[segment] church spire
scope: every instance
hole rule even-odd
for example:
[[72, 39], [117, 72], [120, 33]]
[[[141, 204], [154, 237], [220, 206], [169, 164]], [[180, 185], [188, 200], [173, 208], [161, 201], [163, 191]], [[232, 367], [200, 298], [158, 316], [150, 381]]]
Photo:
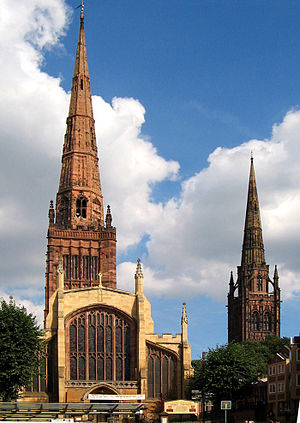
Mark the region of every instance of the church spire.
[[262, 231], [257, 190], [253, 160], [251, 155], [250, 174], [249, 179], [248, 194], [244, 233], [241, 266], [257, 266], [265, 264], [265, 258]]
[[57, 196], [56, 209], [56, 222], [60, 227], [74, 229], [78, 226], [87, 228], [92, 227], [96, 228], [104, 226], [103, 203], [98, 164], [98, 157], [91, 97], [90, 82], [87, 59], [84, 28], [83, 4], [81, 6], [80, 25], [71, 93], [69, 111], [63, 149], [62, 164], [59, 188]]
[[232, 275], [230, 279], [228, 301], [228, 341], [239, 341], [254, 340], [258, 341], [266, 339], [267, 336], [272, 335], [280, 336], [280, 290], [278, 286], [278, 277], [277, 268], [275, 268], [274, 279], [273, 283], [269, 276], [269, 265], [266, 264], [265, 257], [259, 206], [254, 167], [253, 158], [251, 153], [250, 175], [249, 179], [248, 194], [242, 252], [241, 264], [238, 268], [236, 284], [235, 284]]

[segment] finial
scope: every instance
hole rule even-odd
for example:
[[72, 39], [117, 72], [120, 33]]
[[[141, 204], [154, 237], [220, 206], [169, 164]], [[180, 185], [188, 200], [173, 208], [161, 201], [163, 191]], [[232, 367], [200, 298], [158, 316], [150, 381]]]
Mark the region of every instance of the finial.
[[49, 218], [49, 224], [54, 224], [54, 211], [53, 202], [51, 199], [50, 204], [48, 216]]
[[251, 149], [251, 161], [253, 164], [253, 151]]
[[106, 222], [106, 227], [111, 227], [112, 225], [112, 217], [111, 212], [109, 204], [107, 207]]
[[182, 314], [181, 323], [188, 323], [187, 315], [186, 310], [186, 302], [183, 302]]
[[143, 279], [143, 276], [141, 262], [140, 258], [138, 258], [137, 263], [136, 273], [136, 277], [142, 277]]
[[274, 274], [274, 280], [277, 279], [278, 280], [279, 279], [277, 265], [275, 265]]

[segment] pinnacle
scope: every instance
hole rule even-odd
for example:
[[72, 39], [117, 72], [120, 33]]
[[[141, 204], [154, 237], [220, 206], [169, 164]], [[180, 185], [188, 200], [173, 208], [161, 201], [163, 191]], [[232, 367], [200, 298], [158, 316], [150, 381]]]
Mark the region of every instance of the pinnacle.
[[138, 258], [137, 263], [136, 273], [135, 276], [138, 277], [144, 278], [143, 277], [141, 262], [140, 258]]

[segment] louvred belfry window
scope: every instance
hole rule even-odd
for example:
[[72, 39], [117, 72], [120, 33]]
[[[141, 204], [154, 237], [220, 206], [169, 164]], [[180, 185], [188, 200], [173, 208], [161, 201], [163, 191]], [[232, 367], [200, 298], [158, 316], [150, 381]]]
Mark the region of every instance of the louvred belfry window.
[[148, 364], [147, 368], [148, 378], [148, 398], [157, 398], [172, 399], [176, 397], [177, 393], [177, 359], [176, 355], [169, 351], [149, 344], [147, 347], [147, 358]]
[[70, 380], [115, 380], [119, 381], [132, 380], [135, 363], [135, 324], [132, 319], [120, 313], [116, 310], [93, 308], [82, 312], [71, 319], [67, 324], [67, 332], [69, 335], [68, 350], [69, 376]]
[[87, 200], [83, 197], [81, 197], [77, 199], [76, 204], [76, 216], [82, 218], [86, 218], [87, 216]]

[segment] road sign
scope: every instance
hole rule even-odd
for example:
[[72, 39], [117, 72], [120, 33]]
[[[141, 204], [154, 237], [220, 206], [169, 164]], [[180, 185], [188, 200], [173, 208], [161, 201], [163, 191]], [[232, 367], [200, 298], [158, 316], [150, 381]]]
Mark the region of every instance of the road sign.
[[221, 401], [221, 410], [231, 410], [231, 408], [232, 402], [230, 401]]

